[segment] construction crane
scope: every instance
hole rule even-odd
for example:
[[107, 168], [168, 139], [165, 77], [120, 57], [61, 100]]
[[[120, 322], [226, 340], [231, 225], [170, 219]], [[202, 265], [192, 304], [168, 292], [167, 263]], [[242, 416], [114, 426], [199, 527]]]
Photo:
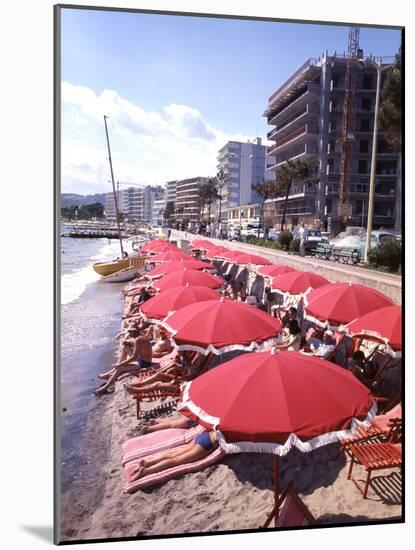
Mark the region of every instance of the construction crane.
[[339, 221], [341, 221], [346, 225], [352, 214], [352, 209], [350, 201], [350, 189], [352, 148], [354, 139], [355, 109], [355, 75], [358, 57], [360, 53], [359, 46], [359, 41], [360, 27], [350, 27], [348, 38], [348, 51], [346, 64], [345, 87], [345, 93], [343, 109], [342, 129], [341, 136], [339, 140], [342, 146], [342, 150], [340, 164], [340, 175], [338, 211]]

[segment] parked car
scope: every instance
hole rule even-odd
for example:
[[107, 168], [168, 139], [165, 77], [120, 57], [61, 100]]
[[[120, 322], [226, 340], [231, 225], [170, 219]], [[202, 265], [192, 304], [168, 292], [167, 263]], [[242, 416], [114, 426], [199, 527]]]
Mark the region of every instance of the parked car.
[[322, 235], [320, 230], [313, 229], [309, 229], [311, 230], [308, 230], [308, 234], [305, 246], [306, 252], [310, 252], [313, 248], [314, 250], [319, 243], [324, 239]]
[[[397, 236], [393, 233], [385, 230], [375, 230], [371, 232], [371, 249], [376, 247], [381, 243], [387, 240], [397, 240]], [[359, 249], [360, 257], [363, 258], [365, 253], [366, 244], [366, 240], [367, 236], [365, 235], [361, 236], [359, 240]]]

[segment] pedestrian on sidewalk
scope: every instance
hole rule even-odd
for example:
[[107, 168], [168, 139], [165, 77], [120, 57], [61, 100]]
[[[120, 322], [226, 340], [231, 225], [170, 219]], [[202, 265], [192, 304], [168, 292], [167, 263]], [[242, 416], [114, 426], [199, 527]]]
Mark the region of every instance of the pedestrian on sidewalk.
[[300, 244], [300, 255], [304, 257], [306, 252], [305, 248], [308, 234], [308, 230], [307, 229], [304, 222], [302, 222], [301, 225], [299, 232]]

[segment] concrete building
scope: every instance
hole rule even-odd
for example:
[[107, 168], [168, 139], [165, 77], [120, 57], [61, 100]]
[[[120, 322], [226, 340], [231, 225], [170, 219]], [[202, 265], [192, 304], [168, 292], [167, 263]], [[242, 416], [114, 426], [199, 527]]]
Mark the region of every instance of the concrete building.
[[[111, 193], [106, 193], [105, 200], [105, 213], [107, 220], [112, 222], [116, 220], [116, 212], [115, 207], [114, 196], [113, 192], [109, 192]], [[124, 213], [124, 190], [120, 190], [116, 191], [117, 203], [118, 211], [120, 215]]]
[[200, 185], [207, 182], [208, 178], [204, 177], [195, 177], [182, 180], [178, 180], [176, 183], [176, 212], [175, 217], [177, 222], [181, 223], [186, 222], [195, 222], [199, 223], [200, 219], [200, 213], [201, 209], [199, 203], [199, 189]]
[[166, 206], [167, 193], [165, 189], [156, 193], [154, 197], [152, 213], [152, 219], [151, 221], [152, 225], [160, 226], [164, 226], [164, 213]]
[[144, 192], [143, 188], [137, 187], [130, 187], [123, 190], [123, 210], [125, 215], [129, 222], [139, 222], [143, 220], [144, 214]]
[[[267, 149], [269, 157], [275, 159], [270, 169], [275, 172], [290, 159], [315, 159], [318, 163], [319, 183], [308, 186], [301, 182], [293, 186], [289, 197], [286, 220], [288, 225], [296, 226], [303, 221], [309, 225], [321, 225], [325, 229], [338, 226], [338, 205], [340, 174], [340, 164], [342, 147], [339, 141], [341, 135], [347, 59], [343, 56], [328, 55], [327, 50], [321, 58], [307, 60], [269, 99], [265, 115], [270, 125], [275, 126], [266, 137], [275, 143]], [[351, 166], [350, 199], [352, 210], [350, 225], [367, 226], [368, 199], [376, 87], [376, 70], [369, 66], [365, 69], [356, 69], [355, 114], [354, 139]], [[381, 131], [378, 136], [373, 228], [394, 228], [394, 214], [399, 192], [397, 179], [398, 156], [386, 143]], [[275, 222], [281, 222], [284, 197], [275, 201]]]
[[[259, 197], [252, 190], [252, 185], [260, 182], [264, 179], [270, 179], [275, 177], [273, 172], [267, 171], [266, 146], [262, 145], [261, 138], [257, 137], [254, 143], [249, 142], [245, 143], [234, 141], [230, 141], [223, 147], [219, 150], [217, 160], [217, 170], [223, 170], [226, 177], [226, 181], [222, 189], [222, 204], [223, 220], [228, 217], [227, 212], [242, 205], [254, 204], [259, 201]], [[267, 163], [271, 163], [270, 158]]]
[[166, 183], [166, 190], [167, 194], [166, 198], [166, 202], [171, 202], [175, 203], [176, 199], [176, 188], [177, 180], [173, 180]]
[[164, 191], [164, 188], [161, 186], [151, 186], [149, 185], [144, 188], [143, 216], [143, 220], [149, 222], [152, 220], [154, 200], [157, 193]]

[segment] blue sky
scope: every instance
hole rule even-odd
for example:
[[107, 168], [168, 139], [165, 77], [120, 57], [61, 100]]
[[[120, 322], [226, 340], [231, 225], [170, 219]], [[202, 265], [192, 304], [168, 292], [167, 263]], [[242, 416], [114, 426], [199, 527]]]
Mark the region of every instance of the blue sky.
[[[272, 22], [86, 10], [64, 9], [62, 13], [62, 55], [63, 105], [62, 155], [63, 159], [62, 191], [89, 192], [108, 190], [104, 135], [100, 115], [106, 109], [111, 118], [110, 132], [114, 153], [114, 168], [121, 181], [156, 183], [186, 176], [215, 174], [216, 151], [230, 138], [243, 139], [264, 135], [270, 129], [262, 115], [270, 95], [308, 58], [320, 56], [324, 50], [342, 52], [347, 49], [347, 28], [340, 26]], [[400, 30], [362, 27], [360, 33], [360, 45], [366, 54], [393, 56], [400, 46]]]

